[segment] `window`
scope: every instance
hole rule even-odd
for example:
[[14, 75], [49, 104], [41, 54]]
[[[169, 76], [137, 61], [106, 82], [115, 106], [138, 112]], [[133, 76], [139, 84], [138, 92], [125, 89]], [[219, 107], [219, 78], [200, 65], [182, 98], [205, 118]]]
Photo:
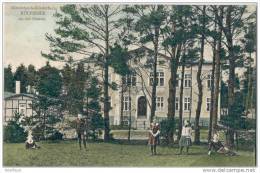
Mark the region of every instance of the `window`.
[[[164, 72], [157, 72], [156, 75], [156, 86], [164, 86]], [[151, 71], [150, 76], [150, 86], [154, 85], [153, 84], [153, 74]]]
[[184, 100], [184, 110], [190, 110], [190, 97], [185, 97]]
[[124, 96], [123, 99], [123, 110], [125, 111], [129, 111], [131, 108], [131, 98], [128, 96]]
[[126, 77], [123, 77], [123, 82], [124, 86], [126, 84], [129, 86], [136, 86], [136, 73], [134, 73], [130, 75], [126, 75]]
[[19, 112], [21, 115], [25, 115], [26, 109], [26, 104], [24, 103], [20, 103], [19, 106]]
[[177, 75], [176, 78], [176, 87], [180, 87], [179, 86], [180, 75], [179, 74], [175, 74]]
[[211, 99], [212, 98], [207, 98], [206, 106], [206, 110], [209, 111], [210, 111]]
[[163, 102], [163, 97], [157, 97], [156, 100], [156, 110], [158, 111], [162, 111], [163, 109], [163, 105], [164, 107]]
[[211, 89], [212, 85], [212, 81], [213, 83], [212, 79], [212, 75], [210, 73], [207, 77], [207, 88], [210, 89]]
[[184, 77], [184, 87], [191, 87], [191, 74], [185, 74]]
[[175, 110], [179, 110], [179, 99], [180, 98], [176, 97], [175, 102]]

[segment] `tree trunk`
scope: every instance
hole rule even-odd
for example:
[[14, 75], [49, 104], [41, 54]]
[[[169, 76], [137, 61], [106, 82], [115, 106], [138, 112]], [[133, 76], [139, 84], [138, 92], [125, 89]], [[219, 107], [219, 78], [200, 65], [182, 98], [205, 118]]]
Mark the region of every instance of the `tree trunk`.
[[[168, 111], [167, 115], [168, 119], [174, 119], [175, 117], [175, 106], [176, 92], [177, 74], [179, 63], [180, 54], [181, 50], [181, 45], [178, 45], [177, 48], [177, 53], [174, 51], [176, 51], [176, 49], [174, 49], [172, 53], [173, 53], [174, 57], [171, 57], [171, 62], [170, 66], [171, 70], [171, 77], [169, 81], [169, 90], [168, 107]], [[169, 131], [167, 137], [168, 135], [168, 144], [171, 143], [171, 144], [174, 143], [173, 132], [174, 131]], [[176, 53], [176, 55], [174, 54]]]
[[179, 118], [178, 133], [178, 141], [180, 140], [182, 129], [183, 113], [183, 91], [184, 85], [183, 87], [184, 82], [185, 66], [185, 60], [183, 56], [182, 60], [182, 64], [181, 79], [180, 93], [179, 104], [180, 102], [179, 109]]
[[198, 102], [196, 111], [195, 122], [195, 133], [194, 142], [195, 144], [199, 144], [200, 142], [200, 130], [199, 123], [201, 111], [202, 102], [203, 94], [203, 88], [202, 84], [201, 75], [202, 68], [204, 57], [204, 49], [205, 31], [205, 11], [206, 7], [204, 4], [203, 9], [203, 19], [201, 39], [200, 57], [199, 63], [198, 66], [197, 78], [198, 88]]
[[173, 117], [175, 117], [175, 102], [176, 92], [176, 88], [177, 74], [178, 64], [176, 60], [177, 59], [171, 59], [170, 65], [171, 75], [169, 82], [169, 90], [168, 107], [168, 111], [167, 116], [168, 118]]
[[[226, 32], [227, 44], [229, 55], [229, 70], [228, 89], [228, 113], [229, 115], [232, 114], [232, 107], [234, 100], [234, 96], [235, 78], [235, 57], [234, 53], [233, 40], [231, 31], [232, 29], [231, 27], [232, 23], [231, 18], [232, 6], [228, 6], [227, 11], [226, 22], [227, 28]], [[228, 135], [227, 142], [231, 148], [234, 146], [234, 131], [231, 129], [228, 130]]]
[[[192, 88], [193, 90], [192, 85], [192, 61], [191, 63], [190, 66], [191, 64], [190, 69], [190, 73], [191, 77], [190, 75], [191, 81], [190, 94], [190, 100], [192, 103], [192, 91], [193, 93]], [[191, 122], [191, 118], [192, 108], [192, 104], [190, 104], [189, 117], [189, 122]]]
[[249, 66], [247, 70], [248, 75], [247, 78], [248, 83], [247, 86], [247, 91], [246, 102], [245, 106], [246, 110], [246, 115], [248, 115], [249, 111], [249, 109], [252, 109], [251, 96], [252, 98], [252, 77], [251, 72], [252, 74], [251, 67], [252, 69], [251, 64], [251, 53], [249, 53], [249, 57], [250, 61], [249, 62]]
[[129, 120], [128, 135], [128, 142], [130, 142], [131, 132], [131, 118], [132, 120], [131, 113], [132, 109], [131, 108], [131, 101], [132, 103], [131, 98], [131, 85], [129, 85], [128, 89], [129, 103]]
[[88, 103], [89, 105], [89, 100], [88, 102], [89, 98], [87, 93], [86, 100], [86, 117], [89, 118], [89, 106]]
[[108, 63], [109, 49], [109, 40], [108, 19], [108, 7], [106, 7], [106, 16], [105, 31], [106, 29], [105, 36], [105, 65], [104, 72], [105, 70], [104, 83], [104, 141], [106, 142], [110, 140], [110, 134], [109, 136], [110, 131], [109, 122], [109, 100], [108, 89], [109, 85], [108, 81], [109, 67]]
[[157, 83], [160, 81], [157, 81], [157, 63], [158, 49], [159, 29], [157, 26], [155, 29], [155, 34], [153, 44], [154, 42], [154, 54], [153, 71], [153, 77], [152, 92], [152, 96], [151, 113], [150, 122], [154, 122], [153, 121], [155, 115], [156, 105], [156, 91]]
[[[208, 135], [208, 141], [209, 143], [212, 137], [212, 133], [213, 117], [213, 113], [214, 97], [214, 92], [215, 86], [214, 88], [215, 75], [215, 71], [216, 61], [215, 63], [216, 55], [216, 45], [217, 39], [214, 39], [213, 44], [213, 57], [212, 64], [211, 81], [211, 85], [210, 92], [211, 90], [210, 105], [210, 116], [209, 120]], [[214, 30], [216, 31], [217, 23], [215, 22]]]
[[44, 128], [43, 126], [43, 132], [44, 140], [46, 140], [46, 112], [48, 111], [44, 110], [44, 114], [43, 119], [44, 117], [43, 124]]
[[[221, 27], [218, 27], [218, 35], [217, 46], [215, 58], [216, 66], [215, 74], [214, 87], [215, 87], [214, 92], [213, 113], [212, 111], [212, 123], [213, 129], [216, 129], [217, 125], [218, 115], [218, 103], [219, 97], [220, 79], [220, 70], [221, 66], [220, 62], [221, 54], [222, 31]], [[220, 10], [221, 23], [223, 19], [223, 9], [222, 7]]]
[[123, 127], [123, 107], [124, 109], [123, 104], [123, 98], [124, 90], [124, 86], [123, 82], [124, 78], [122, 75], [121, 79], [122, 85], [121, 86], [120, 101], [120, 126]]

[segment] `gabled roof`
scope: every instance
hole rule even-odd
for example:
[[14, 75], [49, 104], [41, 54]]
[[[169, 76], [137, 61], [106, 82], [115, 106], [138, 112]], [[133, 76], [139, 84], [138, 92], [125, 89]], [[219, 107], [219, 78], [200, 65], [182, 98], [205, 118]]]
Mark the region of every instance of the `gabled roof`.
[[36, 98], [34, 94], [23, 93], [17, 94], [9, 92], [4, 92], [4, 99], [7, 100], [12, 98], [17, 97], [23, 96], [32, 98], [32, 99]]
[[[142, 46], [140, 47], [129, 51], [130, 54], [133, 53], [143, 52], [146, 51], [150, 53], [153, 53], [155, 51], [145, 46]], [[158, 53], [158, 55], [163, 57], [168, 60], [171, 58], [165, 55], [166, 54]]]
[[[144, 51], [146, 51], [150, 53], [152, 53], [155, 51], [145, 46], [142, 46], [140, 47], [129, 51], [130, 55], [132, 53], [136, 53], [141, 52], [139, 53], [144, 53]], [[199, 62], [199, 60], [196, 60], [192, 62], [187, 62], [184, 64], [191, 65], [189, 64], [193, 65], [197, 65]], [[164, 54], [160, 53], [157, 54], [159, 55], [166, 59], [166, 60], [170, 60], [171, 58], [168, 56]], [[204, 59], [203, 65], [209, 65], [213, 63], [211, 61], [207, 61]], [[181, 61], [179, 64], [180, 67], [181, 63]]]
[[5, 99], [14, 95], [15, 95], [15, 93], [9, 92], [4, 92], [4, 99]]

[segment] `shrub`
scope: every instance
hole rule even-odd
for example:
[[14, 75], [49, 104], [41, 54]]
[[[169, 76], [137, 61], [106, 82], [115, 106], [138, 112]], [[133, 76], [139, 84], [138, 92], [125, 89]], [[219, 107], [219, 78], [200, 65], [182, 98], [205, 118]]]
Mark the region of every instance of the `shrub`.
[[62, 140], [63, 138], [63, 134], [61, 133], [57, 130], [55, 130], [53, 134], [50, 135], [48, 139], [51, 140]]
[[244, 129], [250, 130], [251, 129], [256, 129], [256, 119], [245, 119], [245, 122]]
[[91, 114], [88, 130], [88, 134], [92, 139], [96, 140], [98, 138], [98, 134], [99, 136], [102, 132], [103, 127], [104, 129], [104, 122], [103, 117], [99, 114], [93, 114], [92, 116]]
[[[110, 128], [112, 130], [128, 130], [129, 128], [129, 126], [127, 125], [122, 125], [124, 126], [120, 125], [111, 125]], [[133, 128], [132, 127], [132, 129], [133, 129]]]
[[6, 126], [4, 126], [4, 141], [7, 142], [14, 143], [25, 142], [27, 136], [27, 132], [26, 134], [25, 130], [20, 123], [19, 120], [21, 116], [18, 114], [16, 114], [13, 119], [10, 120]]
[[176, 130], [175, 125], [176, 127], [175, 119], [173, 118], [169, 118], [162, 120], [160, 123], [160, 129], [161, 133], [160, 133], [163, 138], [165, 139], [167, 144], [169, 143], [169, 138], [170, 138], [169, 134], [171, 133], [174, 134], [175, 132], [175, 128]]

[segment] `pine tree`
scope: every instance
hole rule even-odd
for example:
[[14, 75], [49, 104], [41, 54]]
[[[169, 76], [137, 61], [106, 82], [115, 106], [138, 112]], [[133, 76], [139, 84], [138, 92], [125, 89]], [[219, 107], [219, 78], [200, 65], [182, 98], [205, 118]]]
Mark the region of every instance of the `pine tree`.
[[19, 81], [21, 82], [20, 85], [21, 83], [20, 89], [22, 90], [19, 92], [24, 93], [26, 93], [26, 88], [28, 84], [28, 75], [27, 68], [22, 64], [18, 67], [17, 68], [14, 74], [14, 79], [15, 81]]
[[103, 5], [96, 5], [70, 4], [62, 6], [60, 12], [55, 14], [57, 18], [57, 23], [58, 27], [55, 31], [56, 36], [51, 36], [50, 34], [46, 34], [46, 39], [50, 42], [51, 48], [51, 52], [48, 54], [42, 53], [43, 56], [51, 60], [62, 61], [68, 62], [70, 58], [71, 59], [79, 59], [85, 63], [92, 63], [99, 66], [103, 72], [102, 71], [103, 77], [102, 77], [104, 100], [104, 117], [105, 131], [104, 140], [107, 141], [109, 140], [109, 130], [110, 132], [109, 123], [109, 92], [108, 94], [109, 84], [108, 78], [109, 70], [109, 48], [115, 40], [117, 27], [121, 27], [117, 23], [117, 17], [121, 10], [121, 6]]
[[62, 82], [61, 76], [60, 75], [60, 71], [54, 67], [49, 66], [51, 65], [47, 61], [46, 66], [45, 66], [39, 69], [38, 72], [39, 77], [36, 88], [39, 93], [37, 97], [37, 102], [36, 100], [33, 104], [33, 108], [36, 112], [37, 113], [36, 117], [34, 117], [39, 123], [39, 131], [41, 131], [45, 139], [49, 134], [53, 134], [54, 132], [54, 124], [60, 121], [62, 115], [61, 106], [62, 102], [59, 97], [61, 92]]
[[7, 65], [9, 66], [6, 68], [4, 68], [4, 91], [9, 92], [14, 92], [14, 77], [12, 72], [12, 68], [11, 65]]
[[148, 43], [152, 44], [153, 48], [152, 47], [153, 52], [152, 53], [151, 66], [152, 72], [154, 79], [152, 83], [151, 107], [150, 123], [154, 120], [156, 105], [156, 90], [157, 82], [156, 78], [157, 74], [157, 69], [159, 48], [160, 44], [159, 39], [162, 35], [161, 34], [161, 30], [167, 16], [165, 12], [165, 7], [162, 5], [136, 5], [134, 6], [128, 6], [123, 10], [128, 14], [132, 14], [132, 18], [134, 25], [135, 23], [135, 27], [132, 32], [136, 32], [140, 34], [140, 36], [137, 42], [143, 44], [148, 44]]

